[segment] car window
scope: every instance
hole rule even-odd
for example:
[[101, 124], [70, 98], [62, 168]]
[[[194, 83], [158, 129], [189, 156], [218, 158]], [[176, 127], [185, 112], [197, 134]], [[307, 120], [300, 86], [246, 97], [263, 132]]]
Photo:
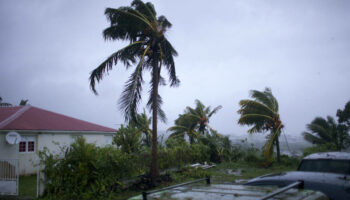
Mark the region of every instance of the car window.
[[298, 171], [299, 171], [321, 172], [338, 173], [341, 174], [350, 174], [350, 161], [348, 160], [341, 160], [325, 159], [321, 159], [317, 160], [315, 159], [309, 160], [303, 160], [300, 165], [298, 169]]

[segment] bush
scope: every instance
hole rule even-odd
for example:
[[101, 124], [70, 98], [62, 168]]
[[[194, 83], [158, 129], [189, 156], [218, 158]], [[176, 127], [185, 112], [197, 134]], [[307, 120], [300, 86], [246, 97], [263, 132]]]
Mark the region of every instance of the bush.
[[44, 166], [43, 172], [45, 175], [45, 183], [46, 189], [44, 195], [49, 199], [105, 199], [109, 197], [120, 189], [121, 184], [120, 180], [125, 177], [129, 177], [138, 171], [133, 167], [134, 159], [131, 155], [124, 153], [113, 147], [107, 147], [101, 148], [97, 147], [93, 144], [87, 144], [83, 138], [77, 138], [76, 142], [64, 149], [63, 155], [54, 155], [46, 150], [42, 151], [39, 153], [41, 161]]

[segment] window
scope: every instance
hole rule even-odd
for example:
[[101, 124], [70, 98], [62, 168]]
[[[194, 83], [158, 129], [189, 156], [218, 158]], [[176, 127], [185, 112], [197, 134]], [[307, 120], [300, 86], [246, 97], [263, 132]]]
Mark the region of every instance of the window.
[[300, 165], [298, 171], [302, 171], [321, 172], [335, 173], [344, 174], [350, 174], [350, 161], [348, 160], [342, 160], [326, 159], [310, 160], [312, 159], [308, 160], [303, 160]]
[[26, 142], [22, 141], [19, 143], [19, 152], [26, 152]]
[[21, 138], [21, 142], [19, 144], [19, 152], [25, 153], [26, 152], [34, 152], [35, 150], [35, 136], [22, 136]]

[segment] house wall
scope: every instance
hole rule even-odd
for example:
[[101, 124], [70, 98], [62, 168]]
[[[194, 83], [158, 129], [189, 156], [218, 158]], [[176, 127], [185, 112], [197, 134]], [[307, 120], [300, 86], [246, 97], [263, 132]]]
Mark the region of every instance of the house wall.
[[[65, 132], [55, 133], [51, 132], [49, 133], [37, 133], [36, 140], [36, 144], [35, 153], [19, 153], [20, 163], [20, 174], [23, 175], [33, 174], [37, 172], [37, 167], [33, 164], [37, 163], [38, 155], [39, 151], [42, 151], [46, 147], [50, 153], [57, 154], [61, 154], [61, 147], [68, 146], [74, 142], [75, 138], [79, 136], [83, 136], [86, 140], [86, 142], [95, 144], [98, 146], [105, 146], [110, 139], [113, 135], [112, 134], [90, 133], [81, 133], [77, 132], [71, 133], [63, 133]], [[29, 133], [28, 135], [33, 135], [33, 133]], [[18, 146], [17, 151], [18, 153]]]
[[33, 174], [37, 173], [37, 168], [35, 165], [38, 161], [38, 153], [46, 147], [51, 153], [56, 154], [61, 154], [60, 148], [64, 146], [68, 146], [73, 143], [76, 137], [81, 136], [85, 138], [88, 143], [93, 143], [99, 146], [104, 146], [110, 144], [114, 134], [110, 133], [102, 134], [104, 133], [94, 133], [64, 132], [47, 132], [25, 131], [17, 131], [23, 138], [28, 137], [35, 138], [35, 148], [34, 152], [19, 152], [19, 145], [11, 145], [7, 143], [5, 139], [6, 131], [0, 131], [0, 158], [5, 159], [19, 159], [19, 171], [20, 175], [26, 175]]
[[17, 145], [11, 145], [7, 143], [5, 137], [8, 132], [2, 131], [0, 131], [0, 158], [3, 159], [18, 159], [18, 151], [19, 147], [17, 143]]

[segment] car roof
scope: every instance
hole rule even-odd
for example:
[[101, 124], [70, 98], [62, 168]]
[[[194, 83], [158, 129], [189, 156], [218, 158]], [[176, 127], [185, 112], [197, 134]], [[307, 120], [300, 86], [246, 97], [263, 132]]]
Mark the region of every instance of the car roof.
[[324, 152], [322, 153], [315, 153], [310, 155], [303, 158], [304, 160], [306, 159], [310, 160], [311, 159], [327, 159], [344, 160], [350, 160], [350, 153], [346, 152]]

